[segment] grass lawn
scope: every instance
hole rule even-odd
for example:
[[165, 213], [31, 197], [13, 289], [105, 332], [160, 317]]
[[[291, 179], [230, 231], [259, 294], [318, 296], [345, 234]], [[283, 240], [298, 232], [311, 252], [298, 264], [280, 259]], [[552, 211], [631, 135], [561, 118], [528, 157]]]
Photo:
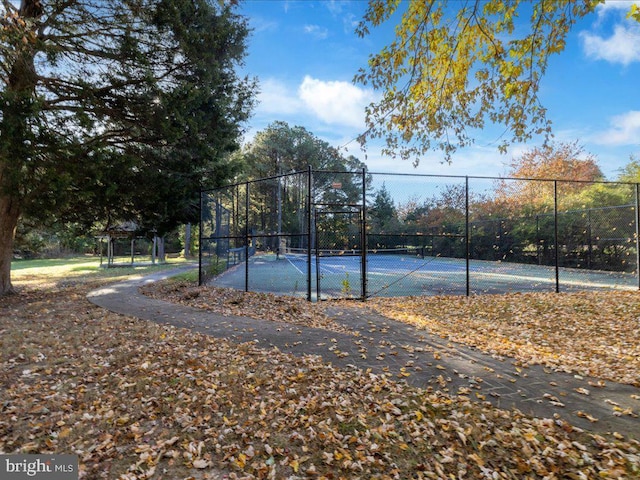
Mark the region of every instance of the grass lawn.
[[75, 281], [82, 283], [100, 282], [105, 280], [116, 281], [137, 275], [142, 275], [171, 268], [184, 262], [183, 258], [168, 258], [165, 264], [148, 265], [120, 266], [108, 268], [101, 266], [99, 257], [91, 256], [80, 256], [72, 258], [16, 260], [12, 263], [12, 281], [17, 288], [31, 286], [39, 288], [64, 284]]
[[[473, 401], [469, 398], [413, 388], [388, 376], [334, 368], [313, 357], [297, 358], [250, 344], [238, 344], [107, 312], [86, 301], [86, 293], [99, 285], [166, 267], [99, 269], [97, 259], [74, 259], [62, 262], [17, 262], [13, 280], [20, 293], [0, 298], [0, 453], [70, 453], [80, 456], [81, 478], [98, 479], [251, 479], [354, 479], [469, 478], [545, 479], [640, 478], [640, 441], [617, 434], [599, 436], [553, 419], [538, 419]], [[525, 321], [525, 313], [504, 313], [513, 300], [495, 295], [477, 312], [494, 311]], [[401, 316], [427, 317], [423, 303], [413, 305], [413, 313], [386, 305], [373, 306]], [[317, 314], [310, 304], [295, 304], [293, 319], [315, 322]], [[453, 301], [448, 311], [444, 299], [432, 315], [453, 322], [451, 314], [463, 306]], [[253, 308], [266, 317], [275, 298], [265, 296]]]

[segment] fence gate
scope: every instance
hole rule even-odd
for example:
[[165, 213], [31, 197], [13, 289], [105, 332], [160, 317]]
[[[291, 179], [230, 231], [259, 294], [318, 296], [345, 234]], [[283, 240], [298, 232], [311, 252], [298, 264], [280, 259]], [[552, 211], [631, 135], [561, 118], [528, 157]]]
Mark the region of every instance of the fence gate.
[[312, 269], [315, 273], [315, 278], [317, 298], [366, 298], [366, 251], [364, 238], [364, 219], [363, 210], [361, 205], [316, 204], [314, 210], [314, 227], [313, 234], [315, 238], [313, 256], [313, 264]]

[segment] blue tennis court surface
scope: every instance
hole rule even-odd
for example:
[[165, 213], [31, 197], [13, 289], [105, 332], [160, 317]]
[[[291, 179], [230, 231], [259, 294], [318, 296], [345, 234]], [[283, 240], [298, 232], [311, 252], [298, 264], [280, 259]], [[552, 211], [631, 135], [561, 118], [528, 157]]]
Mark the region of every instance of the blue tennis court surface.
[[[467, 274], [467, 260], [441, 257], [422, 257], [414, 255], [380, 254], [372, 252], [367, 254], [366, 267], [366, 296], [440, 295], [444, 294], [463, 295], [467, 293], [467, 277], [471, 294], [544, 291], [556, 291], [556, 270], [552, 267], [504, 262], [470, 260]], [[362, 258], [347, 252], [342, 255], [311, 257], [310, 265], [306, 254], [258, 254], [213, 279], [212, 285], [245, 289], [245, 281], [249, 281], [248, 290], [300, 296], [307, 295], [310, 277], [312, 298], [359, 298], [362, 294]], [[558, 274], [561, 291], [600, 289], [638, 289], [638, 281], [635, 274], [566, 268], [560, 268]]]

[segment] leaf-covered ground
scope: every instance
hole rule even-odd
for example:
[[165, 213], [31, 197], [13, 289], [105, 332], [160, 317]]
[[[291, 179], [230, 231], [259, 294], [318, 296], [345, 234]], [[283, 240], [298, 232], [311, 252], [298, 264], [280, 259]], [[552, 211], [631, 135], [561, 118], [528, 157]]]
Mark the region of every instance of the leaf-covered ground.
[[233, 315], [246, 316], [263, 320], [280, 321], [345, 333], [352, 333], [345, 327], [335, 322], [326, 315], [322, 304], [311, 303], [302, 298], [296, 297], [277, 296], [272, 294], [253, 292], [245, 292], [233, 289], [213, 287], [199, 287], [187, 280], [171, 280], [152, 284], [143, 287], [142, 292], [148, 296], [193, 307], [200, 308], [226, 315]]
[[[374, 298], [361, 305], [361, 309], [372, 309], [392, 319], [412, 324], [433, 334], [460, 343], [472, 346], [491, 354], [515, 358], [522, 364], [541, 364], [559, 371], [570, 372], [640, 386], [640, 294], [636, 292], [607, 291], [556, 294], [547, 293], [465, 296], [431, 296], [384, 298]], [[345, 327], [337, 324], [326, 315], [324, 309], [329, 303], [309, 303], [304, 299], [210, 287], [198, 287], [187, 281], [169, 281], [145, 287], [144, 292], [154, 297], [225, 314], [240, 315], [269, 320], [276, 320], [339, 331], [348, 332]], [[350, 302], [352, 309], [357, 304]]]
[[237, 344], [110, 313], [90, 304], [85, 297], [89, 287], [78, 283], [64, 287], [24, 287], [21, 294], [0, 299], [0, 453], [74, 453], [79, 455], [83, 478], [157, 479], [252, 478], [279, 479], [353, 479], [468, 478], [550, 479], [633, 478], [640, 477], [640, 441], [618, 435], [603, 436], [581, 431], [561, 421], [536, 419], [471, 401], [465, 396], [449, 396], [409, 387], [390, 378], [356, 370], [340, 370], [325, 364], [315, 357], [296, 358], [249, 344]]
[[471, 345], [489, 353], [516, 358], [524, 364], [542, 364], [560, 371], [572, 372], [640, 386], [640, 294], [636, 292], [610, 291], [573, 293], [538, 293], [476, 296], [470, 297], [425, 297], [379, 298], [367, 302], [367, 306], [391, 318], [413, 324], [430, 332], [463, 344]]

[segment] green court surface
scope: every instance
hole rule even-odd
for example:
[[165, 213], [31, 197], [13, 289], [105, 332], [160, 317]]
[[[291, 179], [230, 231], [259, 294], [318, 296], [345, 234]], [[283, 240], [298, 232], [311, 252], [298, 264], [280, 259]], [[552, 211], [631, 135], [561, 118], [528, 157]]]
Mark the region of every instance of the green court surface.
[[[385, 296], [438, 295], [442, 294], [463, 295], [467, 294], [467, 279], [470, 294], [544, 291], [556, 291], [556, 271], [554, 267], [491, 261], [471, 260], [467, 263], [465, 259], [389, 254], [368, 253], [366, 263], [366, 297]], [[310, 267], [306, 254], [288, 254], [277, 256], [271, 252], [250, 257], [249, 262], [241, 262], [210, 281], [211, 285], [254, 291], [306, 297], [310, 282], [312, 299], [339, 298], [361, 298], [363, 293], [362, 286], [362, 258], [356, 255], [339, 255], [323, 257], [312, 256]], [[559, 268], [557, 273], [561, 291], [600, 289], [638, 289], [638, 280], [635, 274], [567, 268]]]

